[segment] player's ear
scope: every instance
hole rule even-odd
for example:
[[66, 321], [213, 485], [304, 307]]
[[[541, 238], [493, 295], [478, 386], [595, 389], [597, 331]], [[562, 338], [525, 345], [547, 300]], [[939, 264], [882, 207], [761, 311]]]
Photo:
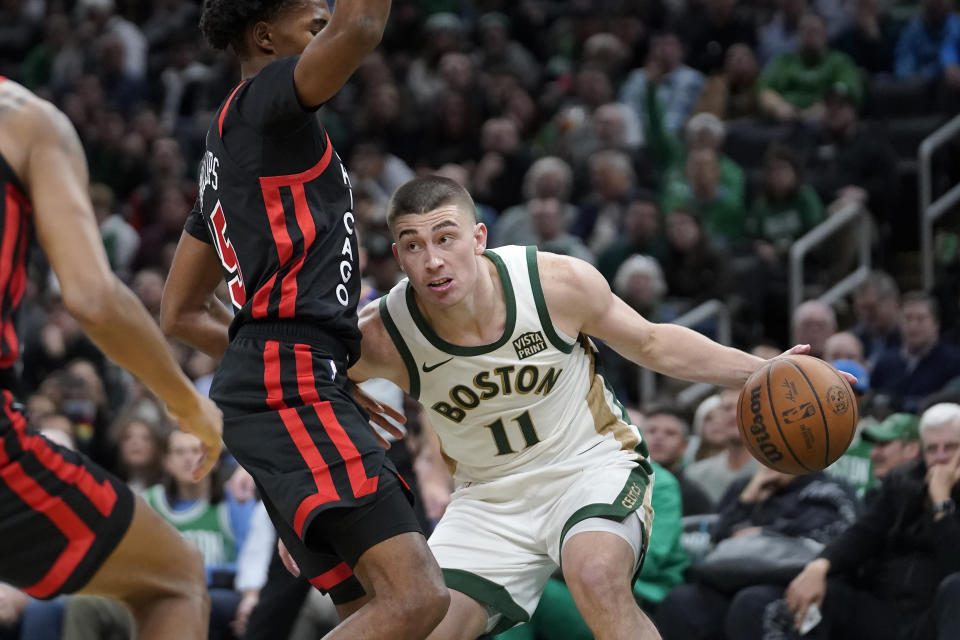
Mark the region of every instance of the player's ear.
[[476, 223], [474, 228], [475, 252], [478, 255], [482, 255], [486, 248], [488, 232], [484, 223], [480, 222]]
[[266, 53], [271, 54], [275, 52], [275, 47], [272, 38], [271, 27], [266, 21], [258, 21], [252, 28], [252, 40], [255, 48]]

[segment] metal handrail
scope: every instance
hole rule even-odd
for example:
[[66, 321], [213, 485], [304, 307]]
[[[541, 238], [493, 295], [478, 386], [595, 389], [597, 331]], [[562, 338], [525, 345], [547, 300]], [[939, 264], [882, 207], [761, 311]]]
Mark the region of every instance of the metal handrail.
[[[675, 319], [670, 323], [690, 328], [712, 317], [717, 317], [717, 342], [728, 346], [732, 341], [732, 327], [729, 309], [725, 303], [717, 299], [712, 299], [702, 303]], [[657, 372], [647, 368], [642, 368], [639, 383], [640, 398], [644, 404], [650, 403], [656, 396]], [[684, 390], [684, 395], [689, 393], [696, 395], [706, 389], [707, 394], [714, 386], [706, 383], [697, 383]]]
[[952, 206], [960, 201], [960, 184], [956, 185], [933, 202], [931, 165], [933, 153], [941, 146], [960, 133], [960, 115], [957, 115], [928, 136], [921, 143], [918, 152], [919, 209], [923, 287], [928, 291], [932, 288], [934, 279], [933, 232], [933, 223]]
[[843, 205], [825, 220], [793, 243], [789, 251], [790, 289], [790, 318], [803, 301], [804, 289], [803, 262], [806, 255], [848, 224], [860, 221], [862, 226], [858, 235], [859, 266], [818, 298], [827, 304], [832, 304], [852, 291], [869, 276], [871, 264], [871, 237], [868, 212], [858, 202], [850, 202]]

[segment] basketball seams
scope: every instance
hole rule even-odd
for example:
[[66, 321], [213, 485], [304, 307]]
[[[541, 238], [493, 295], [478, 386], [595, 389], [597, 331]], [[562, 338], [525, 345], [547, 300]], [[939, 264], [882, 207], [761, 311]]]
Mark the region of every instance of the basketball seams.
[[830, 455], [830, 440], [829, 427], [826, 415], [823, 409], [822, 404], [816, 389], [810, 379], [799, 365], [792, 361], [788, 360], [790, 365], [797, 369], [807, 383], [817, 403], [824, 428], [825, 439], [824, 468], [829, 467]]
[[841, 382], [841, 387], [846, 390], [851, 404], [852, 412], [852, 419], [846, 444], [843, 450], [845, 452], [849, 447], [852, 442], [856, 432], [857, 425], [859, 421], [859, 409], [856, 397], [849, 382], [836, 371], [834, 369], [832, 372]]
[[[814, 470], [805, 465], [795, 453], [788, 439], [786, 438], [776, 414], [776, 410], [772, 395], [772, 385], [770, 379], [774, 368], [777, 363], [783, 361], [789, 362], [791, 365], [796, 366], [786, 358], [777, 358], [770, 363], [767, 369], [766, 376], [766, 389], [769, 403], [770, 413], [783, 443], [792, 456], [800, 466], [808, 472], [813, 472]], [[814, 390], [814, 395], [816, 398], [816, 393]], [[811, 383], [807, 380], [808, 385]], [[813, 389], [811, 384], [811, 391]]]
[[[762, 461], [763, 456], [762, 452], [754, 448], [750, 435], [744, 427], [740, 420], [738, 418], [738, 429], [741, 434], [741, 436], [752, 456], [759, 461]], [[747, 385], [744, 385], [741, 390], [738, 401], [738, 414], [743, 412], [743, 403], [747, 396]]]

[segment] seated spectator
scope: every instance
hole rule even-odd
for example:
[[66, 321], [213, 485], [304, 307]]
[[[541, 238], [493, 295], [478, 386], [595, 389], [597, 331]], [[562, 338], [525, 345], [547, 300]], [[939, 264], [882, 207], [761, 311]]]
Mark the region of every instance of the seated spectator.
[[872, 372], [872, 381], [876, 390], [890, 397], [892, 408], [908, 412], [918, 411], [925, 397], [940, 390], [950, 381], [960, 375], [960, 350], [939, 339], [939, 306], [934, 298], [923, 292], [915, 291], [904, 295], [902, 303], [901, 347], [888, 349], [879, 358]]
[[839, 83], [827, 90], [823, 126], [812, 135], [805, 134], [797, 143], [806, 159], [806, 174], [812, 186], [816, 188], [824, 202], [851, 201], [864, 205], [873, 215], [874, 220], [890, 233], [891, 226], [898, 222], [896, 205], [899, 186], [896, 153], [884, 131], [869, 128], [860, 122], [857, 112], [857, 97], [847, 85]]
[[496, 12], [482, 14], [477, 23], [477, 29], [480, 46], [475, 55], [477, 67], [489, 75], [508, 74], [519, 80], [523, 87], [531, 90], [536, 88], [540, 73], [540, 68], [535, 58], [518, 42], [510, 38], [510, 20], [505, 14]]
[[686, 469], [686, 477], [697, 484], [707, 495], [713, 503], [717, 504], [731, 485], [738, 480], [751, 477], [760, 465], [747, 449], [741, 436], [736, 417], [738, 394], [738, 390], [724, 389], [720, 394], [719, 416], [725, 437], [725, 448], [719, 453], [711, 457], [690, 464]]
[[[960, 549], [955, 542], [960, 538], [960, 518], [955, 501], [960, 500], [960, 452], [960, 405], [939, 403], [926, 411], [921, 419], [920, 433], [922, 458], [889, 473], [871, 506], [792, 581], [785, 594], [784, 628], [798, 623], [812, 604], [819, 606], [823, 619], [805, 638], [841, 637], [846, 640], [945, 639], [960, 637], [960, 619], [957, 615], [960, 596]], [[762, 638], [763, 609], [755, 606], [736, 612], [745, 632], [738, 637], [748, 640]]]
[[717, 151], [710, 148], [698, 148], [687, 155], [684, 174], [668, 176], [662, 191], [662, 207], [665, 212], [681, 208], [695, 213], [701, 221], [708, 239], [727, 247], [738, 244], [744, 238], [743, 217], [743, 193], [728, 188], [722, 182], [722, 171]]
[[666, 251], [666, 240], [663, 230], [661, 213], [654, 194], [645, 190], [637, 190], [630, 198], [624, 213], [622, 232], [618, 238], [599, 256], [597, 265], [598, 269], [611, 284], [617, 271], [626, 259], [635, 254], [647, 255], [661, 262], [665, 259]]
[[195, 543], [203, 554], [211, 600], [210, 639], [214, 640], [232, 638], [229, 625], [236, 617], [242, 594], [234, 590], [234, 581], [238, 568], [236, 563], [239, 549], [243, 546], [252, 514], [256, 506], [255, 502], [238, 503], [224, 489], [216, 471], [197, 481], [193, 479], [193, 466], [201, 451], [201, 443], [194, 435], [174, 430], [168, 437], [163, 463], [166, 476], [163, 483], [151, 487], [143, 494], [148, 503], [189, 540]]
[[536, 240], [529, 209], [529, 201], [545, 198], [555, 198], [564, 203], [564, 215], [568, 223], [573, 223], [577, 216], [577, 210], [569, 201], [573, 187], [573, 174], [569, 164], [560, 158], [552, 156], [545, 156], [536, 160], [527, 171], [523, 179], [523, 190], [524, 203], [513, 206], [501, 212], [497, 220], [490, 245], [496, 247], [513, 244], [518, 245], [534, 245]]
[[862, 429], [861, 440], [871, 446], [870, 453], [873, 472], [873, 480], [865, 497], [868, 502], [872, 500], [869, 490], [879, 485], [893, 469], [920, 458], [919, 424], [921, 420], [915, 415], [903, 413], [894, 413], [877, 425]]
[[863, 346], [864, 356], [872, 368], [885, 350], [899, 348], [901, 340], [900, 319], [900, 296], [899, 289], [894, 279], [885, 272], [877, 270], [870, 273], [867, 279], [853, 292], [853, 308], [858, 321], [852, 331], [860, 340]]
[[583, 238], [589, 248], [595, 255], [599, 255], [619, 236], [624, 212], [635, 191], [637, 183], [636, 172], [628, 155], [620, 151], [606, 150], [598, 152], [591, 156], [588, 162], [589, 168], [590, 192], [581, 200], [579, 215], [570, 232]]
[[739, 43], [728, 48], [722, 70], [708, 78], [697, 104], [694, 109], [694, 113], [710, 113], [725, 121], [758, 117], [760, 113], [758, 89], [759, 68], [754, 52], [748, 45]]
[[[646, 93], [652, 90], [662, 106], [664, 115], [664, 125], [668, 131], [677, 132], [689, 116], [698, 98], [703, 86], [704, 78], [701, 73], [684, 64], [684, 47], [677, 35], [669, 31], [664, 31], [652, 37], [649, 53], [644, 67], [633, 71], [628, 75], [621, 88], [619, 100], [633, 109], [639, 119], [644, 122]], [[646, 134], [641, 138], [641, 143], [646, 143]]]
[[522, 189], [524, 176], [534, 160], [524, 140], [520, 137], [517, 125], [513, 120], [501, 117], [487, 120], [481, 128], [481, 155], [473, 175], [475, 199], [490, 206], [499, 213], [523, 200]]
[[764, 163], [762, 190], [756, 197], [747, 214], [745, 222], [746, 234], [752, 244], [750, 248], [751, 256], [739, 275], [740, 290], [745, 302], [744, 313], [759, 323], [771, 337], [783, 342], [786, 338], [784, 331], [789, 321], [786, 310], [789, 305], [788, 258], [790, 248], [794, 242], [825, 219], [823, 206], [815, 190], [804, 182], [799, 158], [790, 148], [775, 145], [768, 150]]
[[760, 78], [760, 104], [765, 113], [781, 122], [804, 121], [818, 122], [823, 118], [828, 89], [838, 83], [846, 85], [855, 101], [859, 101], [862, 93], [862, 83], [859, 70], [850, 58], [844, 54], [828, 47], [827, 36], [827, 26], [823, 18], [813, 13], [806, 13], [801, 20], [799, 30], [799, 46], [796, 53], [782, 53], [765, 66]]
[[836, 332], [837, 328], [836, 314], [832, 307], [818, 300], [808, 300], [797, 307], [791, 320], [792, 337], [790, 341], [794, 344], [806, 344], [810, 346], [809, 355], [819, 358], [823, 357], [826, 340]]
[[[731, 289], [728, 255], [712, 243], [704, 232], [699, 217], [687, 210], [679, 208], [672, 211], [667, 218], [667, 253], [663, 263], [666, 271], [668, 294], [675, 307], [682, 312], [695, 305], [713, 298], [724, 299]], [[705, 330], [710, 327], [696, 327]]]
[[727, 438], [724, 411], [720, 394], [714, 394], [702, 400], [695, 411], [692, 425], [693, 434], [685, 456], [686, 464], [710, 458], [722, 452], [726, 446]]
[[666, 469], [676, 478], [681, 493], [683, 516], [713, 512], [713, 505], [707, 496], [699, 486], [687, 479], [684, 472], [685, 454], [689, 444], [690, 428], [683, 416], [677, 410], [667, 407], [654, 407], [647, 411], [645, 416], [635, 409], [627, 409], [635, 425], [640, 427], [649, 450], [650, 459]]
[[93, 183], [89, 187], [90, 198], [111, 267], [125, 282], [131, 275], [131, 266], [140, 246], [140, 237], [136, 230], [123, 219], [114, 209], [114, 193], [108, 186], [98, 183]]
[[[719, 517], [710, 531], [715, 543], [730, 538], [741, 538], [769, 534], [812, 539], [822, 543], [831, 541], [855, 521], [858, 503], [849, 488], [831, 479], [821, 471], [801, 476], [783, 474], [760, 465], [750, 478], [741, 478], [730, 486], [719, 506]], [[719, 584], [698, 581], [677, 587], [667, 595], [657, 612], [657, 621], [664, 640], [723, 640], [727, 638], [745, 638], [738, 629], [744, 622], [738, 614], [740, 609], [756, 600], [766, 603], [783, 593], [783, 585], [774, 583], [748, 587], [737, 590], [722, 590]], [[743, 562], [748, 563], [754, 558], [744, 557]], [[691, 571], [697, 576], [695, 564]]]
[[829, 362], [840, 360], [846, 360], [853, 361], [863, 366], [867, 363], [864, 357], [863, 344], [857, 336], [850, 332], [838, 332], [830, 336], [824, 344], [823, 355], [823, 359]]
[[798, 46], [798, 33], [801, 20], [808, 8], [808, 0], [778, 0], [776, 10], [771, 19], [758, 29], [758, 57], [761, 65], [765, 65], [780, 54], [797, 52]]
[[393, 193], [399, 186], [413, 178], [415, 174], [406, 163], [398, 157], [388, 152], [377, 139], [359, 140], [354, 146], [349, 165], [352, 186], [362, 189], [381, 205], [385, 206]]
[[110, 428], [110, 439], [117, 450], [117, 461], [118, 473], [131, 488], [138, 493], [160, 482], [163, 476], [162, 457], [170, 427], [157, 421], [153, 421], [137, 412], [130, 410], [116, 418]]
[[715, 72], [723, 65], [725, 56], [731, 47], [741, 43], [753, 48], [756, 43], [756, 30], [748, 10], [738, 11], [737, 0], [707, 0], [698, 6], [698, 10], [688, 11], [682, 24], [683, 39], [690, 51], [689, 64], [706, 75]]
[[854, 0], [853, 5], [853, 20], [840, 34], [834, 44], [838, 50], [848, 55], [859, 68], [871, 74], [892, 73], [894, 52], [898, 34], [897, 27], [880, 0]]
[[615, 275], [613, 287], [613, 292], [636, 311], [652, 322], [667, 321], [664, 317], [672, 314], [664, 307], [662, 301], [666, 288], [662, 269], [655, 259], [647, 256], [635, 255], [627, 259], [620, 267]]
[[960, 27], [960, 16], [952, 12], [950, 0], [922, 0], [919, 14], [915, 17], [901, 30], [894, 54], [894, 69], [896, 77], [905, 78], [918, 77], [936, 80], [943, 71], [943, 56], [948, 34], [957, 32]]
[[535, 238], [534, 244], [542, 251], [575, 257], [592, 264], [597, 260], [592, 252], [586, 247], [581, 239], [568, 233], [567, 229], [569, 222], [565, 216], [564, 204], [558, 198], [537, 198], [527, 203]]
[[720, 171], [720, 183], [726, 192], [737, 198], [744, 198], [745, 180], [743, 171], [736, 162], [721, 152], [726, 133], [725, 125], [719, 118], [711, 114], [698, 114], [687, 120], [682, 143], [677, 135], [666, 128], [662, 108], [652, 93], [648, 93], [644, 102], [648, 127], [648, 149], [660, 176], [660, 181], [664, 189], [670, 188], [670, 184], [683, 180], [690, 154], [703, 149], [715, 152], [718, 159]]

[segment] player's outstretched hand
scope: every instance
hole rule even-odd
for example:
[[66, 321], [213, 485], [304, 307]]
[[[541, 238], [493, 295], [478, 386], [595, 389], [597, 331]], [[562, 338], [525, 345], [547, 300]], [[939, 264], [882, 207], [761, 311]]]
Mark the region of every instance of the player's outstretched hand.
[[[368, 412], [371, 421], [398, 439], [404, 438], [404, 433], [387, 419], [388, 417], [402, 424], [406, 423], [406, 417], [395, 409], [374, 399], [355, 384], [353, 388], [356, 401]], [[375, 436], [383, 448], [390, 449], [390, 444], [373, 429]]]
[[[780, 357], [791, 355], [807, 355], [810, 349], [810, 344], [802, 344], [800, 345], [796, 345], [784, 352]], [[857, 383], [858, 379], [850, 373], [842, 371], [837, 371], [851, 386]]]
[[285, 568], [295, 577], [299, 577], [300, 573], [299, 567], [290, 554], [282, 540], [283, 539], [278, 538], [278, 552]]
[[195, 481], [203, 478], [212, 468], [218, 460], [222, 447], [222, 434], [223, 422], [222, 413], [212, 401], [207, 398], [198, 396], [194, 408], [187, 413], [179, 413], [171, 407], [167, 409], [182, 431], [190, 433], [196, 436], [201, 440], [203, 447], [202, 455], [196, 464], [193, 474]]

